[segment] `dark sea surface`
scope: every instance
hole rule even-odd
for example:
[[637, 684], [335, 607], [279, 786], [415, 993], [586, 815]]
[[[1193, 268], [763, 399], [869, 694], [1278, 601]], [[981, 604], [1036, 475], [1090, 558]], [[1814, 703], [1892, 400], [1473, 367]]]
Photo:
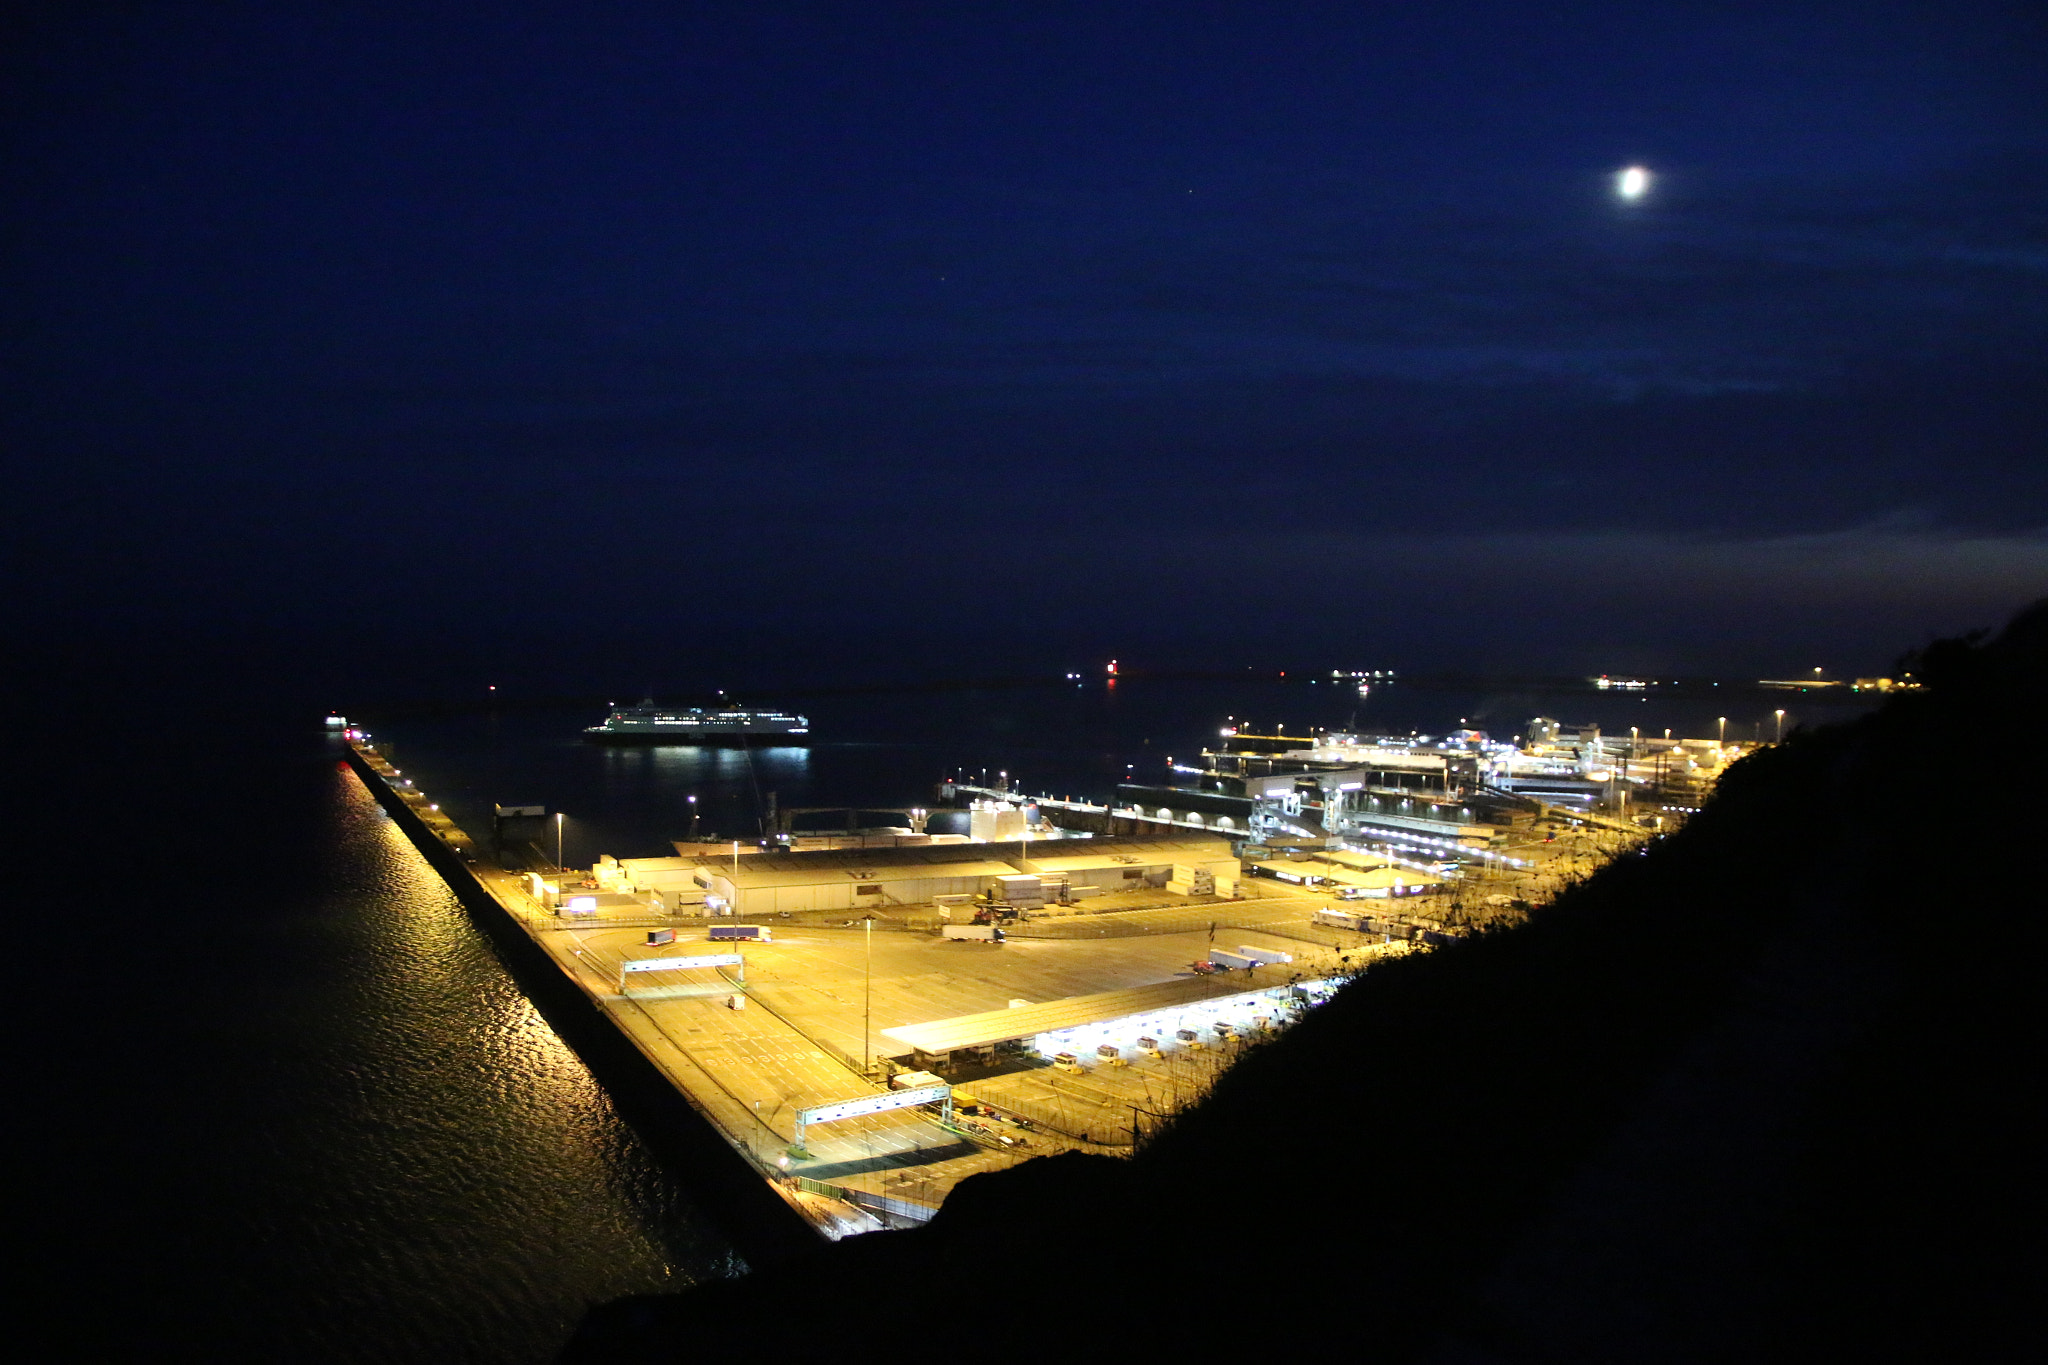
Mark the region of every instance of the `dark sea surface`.
[[[669, 855], [671, 841], [690, 838], [694, 796], [697, 837], [757, 841], [770, 798], [778, 808], [931, 807], [941, 781], [952, 775], [977, 784], [1007, 778], [1015, 789], [1041, 795], [1102, 798], [1122, 780], [1165, 785], [1189, 779], [1171, 765], [1198, 765], [1202, 748], [1218, 746], [1224, 726], [1307, 735], [1313, 728], [1438, 735], [1466, 725], [1511, 739], [1539, 714], [1625, 736], [1632, 725], [1646, 736], [1714, 737], [1723, 714], [1729, 740], [1772, 737], [1777, 707], [1786, 707], [1785, 728], [1861, 713], [1865, 703], [1822, 704], [1818, 694], [1736, 694], [1695, 698], [1617, 693], [1423, 688], [1396, 683], [1361, 692], [1355, 683], [1299, 678], [1239, 682], [1123, 679], [1114, 688], [1093, 677], [1078, 684], [777, 696], [775, 706], [804, 713], [812, 722], [811, 744], [797, 747], [758, 737], [742, 748], [588, 744], [581, 730], [604, 720], [604, 707], [525, 707], [483, 699], [451, 708], [370, 707], [353, 711], [409, 778], [479, 838], [489, 835], [493, 805], [541, 805], [561, 819], [563, 861], [586, 866], [604, 852], [623, 857]], [[843, 826], [843, 818], [829, 809], [797, 821], [797, 828]], [[552, 861], [555, 830], [522, 831]], [[901, 824], [900, 817], [877, 814], [871, 824]], [[931, 829], [966, 828], [940, 816]]]
[[735, 1266], [727, 1241], [616, 1115], [605, 1093], [526, 1000], [448, 889], [352, 776], [340, 770], [314, 715], [213, 715], [193, 746], [43, 738], [35, 750], [52, 838], [71, 852], [32, 878], [35, 913], [9, 1003], [16, 1008], [15, 1247], [28, 1249], [31, 1311], [49, 1313], [60, 1344], [33, 1357], [64, 1360], [539, 1361], [550, 1359], [588, 1304], [628, 1293], [678, 1287]]
[[688, 832], [688, 795], [700, 796], [700, 833], [752, 836], [760, 791], [788, 805], [928, 804], [943, 774], [1009, 771], [1026, 790], [1100, 797], [1124, 776], [1159, 782], [1228, 724], [1440, 732], [1462, 721], [1514, 735], [1532, 715], [1709, 736], [1723, 708], [1735, 739], [1786, 704], [1789, 723], [1860, 711], [1744, 696], [1743, 707], [1590, 694], [1462, 693], [1283, 682], [1149, 682], [781, 697], [811, 714], [817, 743], [805, 749], [617, 749], [585, 744], [578, 733], [602, 712], [383, 705], [243, 678], [145, 695], [136, 683], [16, 700], [11, 754], [21, 813], [7, 828], [16, 868], [12, 1159], [24, 1300], [62, 1334], [43, 1358], [89, 1360], [546, 1361], [590, 1302], [730, 1273], [736, 1263], [722, 1233], [692, 1206], [686, 1175], [659, 1169], [588, 1073], [528, 1003], [447, 889], [346, 772], [319, 721], [336, 701], [391, 741], [399, 765], [473, 828], [491, 801], [539, 802], [564, 812], [568, 859], [658, 853]]

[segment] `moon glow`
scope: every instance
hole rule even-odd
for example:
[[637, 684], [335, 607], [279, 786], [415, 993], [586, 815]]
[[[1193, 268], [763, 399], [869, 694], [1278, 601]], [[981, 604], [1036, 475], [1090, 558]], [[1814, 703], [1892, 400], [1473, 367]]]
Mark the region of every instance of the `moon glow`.
[[1624, 199], [1632, 200], [1640, 198], [1648, 189], [1651, 177], [1647, 170], [1639, 166], [1631, 166], [1619, 172], [1616, 181], [1617, 193]]

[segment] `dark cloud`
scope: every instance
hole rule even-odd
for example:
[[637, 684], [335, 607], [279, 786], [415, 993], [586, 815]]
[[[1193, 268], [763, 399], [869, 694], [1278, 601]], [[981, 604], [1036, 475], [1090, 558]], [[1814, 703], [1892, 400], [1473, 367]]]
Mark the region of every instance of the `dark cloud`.
[[[286, 625], [305, 603], [371, 602], [399, 634], [429, 578], [474, 601], [517, 581], [522, 618], [562, 623], [596, 600], [651, 619], [751, 619], [772, 599], [802, 633], [843, 624], [806, 586], [841, 575], [899, 585], [876, 630], [1101, 640], [1141, 628], [1190, 651], [1253, 638], [1207, 612], [1265, 621], [1262, 648], [1320, 639], [1353, 578], [1420, 595], [1375, 630], [1417, 656], [1448, 649], [1434, 602], [1458, 601], [1469, 632], [1535, 649], [1625, 578], [1638, 605], [1598, 609], [1682, 653], [1716, 631], [1779, 642], [1857, 600], [1872, 642], [1927, 617], [1974, 625], [2005, 586], [2021, 598], [2048, 505], [2048, 145], [2035, 18], [1996, 7], [1715, 12], [1605, 5], [1560, 17], [1497, 4], [1411, 14], [1286, 4], [1167, 17], [1145, 6], [1049, 7], [1003, 18], [886, 5], [852, 22], [802, 8], [384, 16], [142, 8], [57, 20], [17, 50], [5, 170], [19, 194], [0, 263], [15, 316], [6, 436], [24, 466], [11, 553], [46, 567], [42, 619], [167, 618], [210, 600]], [[1058, 610], [1035, 614], [952, 568], [1000, 546]], [[1656, 591], [1703, 601], [1720, 578], [1779, 587], [1736, 615], [1651, 610]], [[1609, 177], [1632, 159], [1658, 174], [1648, 200], [1618, 204]], [[1926, 519], [1911, 533], [1867, 530], [1904, 507]], [[1400, 547], [1390, 563], [1353, 564], [1351, 543]], [[1543, 595], [1491, 591], [1535, 564]]]

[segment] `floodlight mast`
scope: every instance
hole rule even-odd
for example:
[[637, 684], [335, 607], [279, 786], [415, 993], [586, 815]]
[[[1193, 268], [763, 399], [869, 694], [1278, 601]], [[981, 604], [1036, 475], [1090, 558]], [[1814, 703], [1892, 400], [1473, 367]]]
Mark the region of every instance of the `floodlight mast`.
[[876, 916], [870, 912], [863, 916], [865, 947], [863, 1008], [863, 1075], [872, 1075], [871, 1040], [872, 927]]

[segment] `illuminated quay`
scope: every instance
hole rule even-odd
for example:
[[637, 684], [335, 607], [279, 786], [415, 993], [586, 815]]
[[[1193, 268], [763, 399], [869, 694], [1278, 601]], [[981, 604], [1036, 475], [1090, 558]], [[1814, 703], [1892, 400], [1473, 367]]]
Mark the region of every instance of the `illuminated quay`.
[[[1408, 951], [1405, 940], [1314, 923], [1322, 903], [1274, 882], [1272, 894], [1232, 900], [1240, 865], [1227, 840], [1177, 830], [1132, 840], [1015, 840], [946, 847], [603, 860], [589, 871], [509, 872], [363, 739], [350, 739], [347, 762], [504, 945], [510, 937], [528, 990], [540, 1001], [536, 967], [575, 989], [567, 1008], [597, 1016], [690, 1110], [801, 1225], [828, 1237], [927, 1220], [961, 1178], [1069, 1149], [1127, 1155], [1156, 1122], [1202, 1093], [1249, 1043], [1279, 1030], [1372, 955]], [[591, 1056], [602, 1036], [566, 1034], [610, 1087], [623, 1067]]]
[[[922, 833], [805, 839], [769, 852], [678, 843], [674, 858], [602, 858], [590, 869], [511, 870], [453, 822], [360, 734], [348, 730], [348, 762], [499, 941], [544, 1009], [592, 1024], [571, 1041], [615, 1091], [629, 1078], [687, 1104], [656, 1124], [715, 1138], [719, 1161], [700, 1146], [684, 1163], [703, 1181], [755, 1189], [751, 1213], [814, 1239], [927, 1221], [960, 1179], [1059, 1151], [1129, 1155], [1162, 1119], [1200, 1096], [1247, 1045], [1276, 1033], [1377, 957], [1444, 942], [1492, 918], [1507, 917], [1664, 826], [1672, 792], [1701, 792], [1739, 746], [1565, 733], [1540, 718], [1512, 749], [1466, 734], [1452, 744], [1226, 731], [1227, 746], [1204, 753], [1194, 789], [1126, 787], [1101, 804], [952, 782], [940, 798], [972, 803], [974, 837]], [[1612, 795], [1622, 783], [1668, 798], [1663, 805]], [[545, 819], [536, 808], [502, 808], [504, 819]]]

